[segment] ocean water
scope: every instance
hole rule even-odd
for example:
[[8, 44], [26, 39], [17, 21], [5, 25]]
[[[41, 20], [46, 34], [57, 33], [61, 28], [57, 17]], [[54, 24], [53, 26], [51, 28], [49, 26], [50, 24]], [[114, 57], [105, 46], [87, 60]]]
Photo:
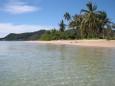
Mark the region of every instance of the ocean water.
[[0, 42], [0, 86], [115, 86], [115, 48], [104, 48], [88, 47], [84, 47], [65, 45], [59, 45], [45, 44], [41, 44], [22, 42], [15, 42], [11, 41], [13, 42]]

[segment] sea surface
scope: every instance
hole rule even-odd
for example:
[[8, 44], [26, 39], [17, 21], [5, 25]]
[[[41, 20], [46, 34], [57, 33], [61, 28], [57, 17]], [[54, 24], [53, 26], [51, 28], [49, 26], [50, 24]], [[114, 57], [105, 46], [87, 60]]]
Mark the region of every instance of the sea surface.
[[13, 42], [0, 42], [0, 86], [115, 86], [115, 48], [104, 48], [88, 47], [84, 47], [65, 45], [42, 44], [33, 43], [21, 42], [15, 42], [11, 41]]

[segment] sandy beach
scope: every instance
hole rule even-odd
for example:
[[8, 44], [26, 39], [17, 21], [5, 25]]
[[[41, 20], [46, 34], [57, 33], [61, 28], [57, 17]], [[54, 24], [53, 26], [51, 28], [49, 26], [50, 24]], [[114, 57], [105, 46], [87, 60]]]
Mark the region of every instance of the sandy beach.
[[62, 45], [70, 45], [83, 46], [96, 47], [106, 47], [115, 48], [115, 40], [109, 40], [111, 41], [107, 40], [55, 40], [53, 41], [28, 41], [26, 42], [33, 43], [42, 43], [43, 45], [43, 43], [47, 44], [51, 44]]

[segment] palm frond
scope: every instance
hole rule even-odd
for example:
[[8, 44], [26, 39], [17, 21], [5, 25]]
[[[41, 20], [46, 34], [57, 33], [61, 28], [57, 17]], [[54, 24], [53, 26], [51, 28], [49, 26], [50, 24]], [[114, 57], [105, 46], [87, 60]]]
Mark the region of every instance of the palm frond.
[[88, 6], [89, 11], [93, 11], [92, 2], [88, 2], [90, 3], [87, 3], [87, 8]]
[[91, 13], [89, 11], [82, 9], [80, 13], [81, 15], [82, 12], [87, 13]]
[[97, 7], [97, 5], [94, 5], [93, 7], [93, 11], [96, 11]]
[[71, 17], [69, 13], [67, 11], [64, 15], [65, 20], [71, 20]]

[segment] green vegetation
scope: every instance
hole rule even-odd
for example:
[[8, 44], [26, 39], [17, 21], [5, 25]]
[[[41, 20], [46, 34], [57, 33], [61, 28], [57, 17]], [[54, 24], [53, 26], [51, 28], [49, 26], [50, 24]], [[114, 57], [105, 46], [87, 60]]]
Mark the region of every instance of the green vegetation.
[[26, 33], [17, 34], [13, 33], [12, 33], [3, 38], [0, 38], [0, 41], [20, 41], [33, 40], [39, 40], [39, 39], [41, 36], [42, 35], [47, 31], [45, 30], [40, 30], [38, 31]]
[[53, 29], [46, 32], [46, 33], [42, 35], [40, 39], [43, 40], [54, 40], [67, 39], [72, 39], [79, 38], [75, 36], [77, 36], [76, 33], [77, 35], [77, 31], [73, 29], [74, 30], [67, 30], [63, 32], [59, 31], [55, 29]]
[[63, 20], [62, 20], [59, 25], [60, 29], [59, 28], [60, 32], [64, 32], [65, 28], [65, 25]]
[[[59, 23], [59, 30], [54, 29], [47, 31], [46, 32], [46, 33], [41, 36], [40, 40], [51, 40], [68, 39], [109, 39], [107, 40], [115, 39], [115, 31], [112, 29], [115, 28], [115, 24], [107, 17], [107, 13], [104, 11], [97, 11], [97, 6], [95, 3], [94, 5], [90, 2], [86, 4], [86, 5], [88, 9], [89, 10], [82, 9], [80, 13], [81, 14], [76, 14], [72, 16], [67, 12], [64, 14], [64, 18], [67, 22], [68, 20], [68, 24], [65, 24], [63, 20]], [[69, 29], [66, 29], [67, 28]]]

